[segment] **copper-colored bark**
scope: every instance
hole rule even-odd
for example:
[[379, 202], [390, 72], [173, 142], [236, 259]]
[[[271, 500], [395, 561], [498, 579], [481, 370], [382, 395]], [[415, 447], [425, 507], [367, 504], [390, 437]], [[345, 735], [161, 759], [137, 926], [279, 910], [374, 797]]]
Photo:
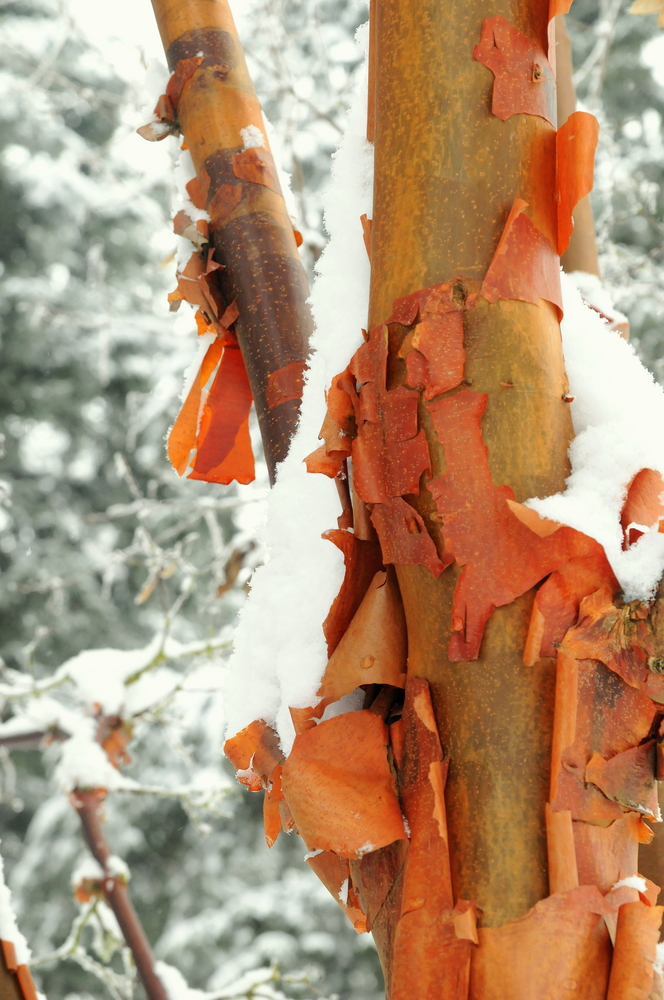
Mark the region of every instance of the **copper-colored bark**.
[[647, 1000], [652, 990], [654, 976], [653, 967], [664, 907], [646, 905], [640, 901], [624, 903], [620, 908], [617, 925], [616, 939], [607, 1000]]
[[[555, 131], [543, 117], [517, 114], [504, 122], [490, 114], [494, 75], [471, 55], [481, 36], [483, 18], [491, 13], [482, 2], [421, 0], [416, 4], [385, 0], [378, 5], [376, 139], [370, 327], [386, 320], [396, 299], [461, 274], [469, 295], [485, 277], [516, 195], [528, 203], [527, 216], [553, 244], [556, 228], [554, 197]], [[488, 624], [478, 661], [454, 664], [447, 657], [452, 622], [451, 607], [458, 571], [451, 566], [436, 581], [423, 565], [397, 566], [409, 633], [409, 671], [429, 680], [444, 752], [450, 757], [447, 798], [454, 898], [476, 899], [484, 928], [518, 918], [548, 892], [544, 822], [555, 674], [550, 660], [525, 669], [521, 660], [533, 596], [527, 595], [495, 613]], [[479, 301], [464, 314], [465, 378], [475, 392], [488, 394], [482, 430], [494, 484], [511, 486], [517, 500], [561, 490], [568, 469], [566, 455], [571, 426], [556, 313], [550, 302]], [[501, 6], [501, 15], [546, 52], [548, 5], [514, 0]], [[420, 415], [428, 435], [434, 476], [445, 472], [445, 458], [423, 406]], [[418, 506], [426, 519], [432, 508], [423, 495]]]
[[152, 0], [170, 70], [175, 72], [180, 63], [202, 55], [202, 62], [183, 83], [176, 109], [178, 121], [194, 162], [202, 190], [207, 190], [207, 208], [211, 215], [210, 234], [218, 264], [224, 265], [218, 277], [228, 303], [235, 300], [240, 313], [235, 327], [256, 406], [268, 467], [273, 479], [276, 464], [285, 457], [299, 411], [299, 398], [286, 391], [281, 402], [270, 389], [270, 376], [306, 359], [311, 320], [306, 300], [308, 293], [306, 276], [297, 252], [293, 228], [287, 213], [266, 136], [264, 146], [244, 150], [240, 130], [252, 125], [265, 133], [261, 109], [250, 78], [227, 0]]
[[360, 685], [380, 683], [401, 687], [405, 684], [406, 654], [406, 632], [402, 606], [393, 572], [378, 571], [372, 581], [362, 602], [330, 659], [317, 694], [323, 698], [335, 701], [355, 690]]
[[0, 1000], [26, 1000], [23, 994], [20, 983], [16, 975], [17, 967], [14, 947], [11, 942], [2, 941], [0, 943], [2, 947], [2, 958], [0, 961]]
[[309, 850], [331, 850], [345, 858], [357, 858], [406, 836], [396, 790], [396, 784], [388, 763], [388, 729], [380, 718], [368, 710], [338, 715], [297, 736], [292, 750], [283, 767], [283, 789], [299, 831]]
[[[583, 271], [600, 276], [593, 212], [589, 195], [581, 199], [573, 210], [574, 226], [569, 245], [560, 259], [565, 272]], [[555, 19], [556, 65], [557, 99], [558, 126], [562, 126], [576, 109], [576, 96], [573, 81], [573, 70], [571, 41], [567, 32], [564, 15], [559, 15]]]

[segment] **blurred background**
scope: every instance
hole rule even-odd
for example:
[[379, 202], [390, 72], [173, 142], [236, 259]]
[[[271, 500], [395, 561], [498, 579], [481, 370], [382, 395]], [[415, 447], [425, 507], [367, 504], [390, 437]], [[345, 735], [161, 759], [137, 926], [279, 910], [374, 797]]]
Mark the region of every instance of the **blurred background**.
[[[182, 377], [196, 350], [195, 324], [188, 306], [169, 314], [166, 295], [175, 286], [175, 243], [170, 224], [176, 142], [145, 143], [134, 130], [149, 119], [166, 70], [149, 0], [0, 0], [0, 432], [0, 646], [7, 678], [16, 670], [41, 679], [82, 650], [104, 647], [131, 649], [145, 646], [168, 620], [174, 637], [185, 643], [216, 636], [231, 625], [261, 552], [255, 538], [268, 483], [263, 468], [249, 487], [224, 487], [177, 479], [167, 462], [163, 440], [179, 409]], [[278, 965], [286, 995], [373, 999], [382, 996], [382, 979], [370, 935], [358, 936], [303, 861], [303, 843], [283, 836], [270, 852], [263, 841], [260, 799], [229, 783], [218, 797], [185, 797], [175, 789], [223, 769], [223, 711], [219, 691], [221, 652], [168, 700], [134, 718], [129, 774], [164, 793], [111, 797], [106, 830], [113, 849], [132, 869], [131, 894], [158, 957], [179, 969], [191, 987], [218, 992], [249, 970]], [[580, 106], [596, 114], [602, 125], [593, 198], [603, 279], [618, 308], [630, 318], [633, 346], [658, 380], [664, 381], [664, 34], [653, 17], [630, 17], [625, 0], [576, 0], [569, 17]], [[235, 0], [233, 7], [259, 96], [278, 137], [282, 166], [290, 173], [309, 275], [324, 244], [323, 195], [359, 60], [354, 31], [368, 17], [364, 0]], [[59, 750], [57, 738], [33, 747], [0, 744], [0, 845], [20, 922], [37, 960], [35, 974], [50, 1000], [131, 995], [127, 983], [99, 977], [65, 946], [80, 908], [71, 890], [71, 874], [85, 854], [75, 814], [52, 776]], [[104, 943], [89, 940], [89, 952], [105, 962]]]

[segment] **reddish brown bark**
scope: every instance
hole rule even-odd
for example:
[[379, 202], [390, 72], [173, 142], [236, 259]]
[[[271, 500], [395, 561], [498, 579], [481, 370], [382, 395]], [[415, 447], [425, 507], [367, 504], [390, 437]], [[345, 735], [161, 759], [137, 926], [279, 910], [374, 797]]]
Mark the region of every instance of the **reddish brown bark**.
[[106, 901], [114, 913], [126, 942], [132, 953], [138, 974], [149, 1000], [167, 1000], [166, 992], [154, 969], [154, 958], [147, 938], [129, 897], [127, 887], [122, 879], [111, 874], [108, 869], [111, 851], [103, 831], [100, 811], [105, 793], [95, 789], [77, 789], [72, 794], [72, 802], [79, 815], [85, 841], [91, 853], [103, 871], [102, 889]]
[[[226, 304], [234, 303], [238, 314], [233, 324], [256, 408], [270, 477], [273, 482], [276, 466], [284, 458], [297, 423], [302, 384], [293, 372], [301, 374], [307, 355], [311, 323], [306, 276], [297, 252], [295, 235], [283, 199], [260, 108], [247, 68], [227, 0], [152, 0], [171, 73], [179, 86], [171, 86], [171, 121], [182, 132], [197, 171], [196, 183], [189, 186], [193, 201], [210, 213], [209, 234], [217, 270], [209, 281], [220, 288]], [[262, 133], [262, 145], [245, 148], [241, 131], [249, 126]], [[211, 465], [204, 457], [197, 460], [194, 478], [209, 478]], [[229, 418], [222, 410], [211, 418], [221, 423]]]

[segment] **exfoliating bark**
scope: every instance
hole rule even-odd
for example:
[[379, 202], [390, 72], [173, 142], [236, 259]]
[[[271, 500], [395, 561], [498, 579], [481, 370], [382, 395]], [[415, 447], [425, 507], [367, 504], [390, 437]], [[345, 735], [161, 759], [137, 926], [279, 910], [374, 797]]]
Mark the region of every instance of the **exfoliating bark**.
[[[219, 271], [215, 276], [226, 303], [235, 303], [239, 314], [234, 327], [255, 404], [271, 481], [278, 463], [284, 459], [297, 423], [302, 383], [299, 377], [306, 362], [311, 324], [306, 276], [297, 252], [296, 239], [282, 196], [278, 175], [265, 133], [261, 109], [252, 84], [227, 0], [152, 0], [172, 76], [170, 102], [174, 123], [184, 136], [197, 173], [196, 184], [190, 186], [191, 199], [209, 212], [209, 239]], [[207, 478], [208, 472], [198, 472], [193, 478]]]

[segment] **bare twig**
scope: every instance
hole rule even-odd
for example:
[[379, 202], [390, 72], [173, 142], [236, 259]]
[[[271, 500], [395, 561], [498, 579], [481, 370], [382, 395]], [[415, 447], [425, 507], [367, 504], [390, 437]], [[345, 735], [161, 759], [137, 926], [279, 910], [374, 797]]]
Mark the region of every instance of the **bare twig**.
[[99, 790], [77, 789], [72, 795], [72, 801], [80, 817], [84, 837], [91, 853], [102, 869], [104, 876], [101, 883], [105, 898], [114, 914], [133, 956], [137, 971], [149, 1000], [168, 1000], [166, 992], [154, 969], [154, 960], [150, 946], [137, 914], [129, 897], [126, 884], [109, 870], [110, 848], [103, 832], [99, 811], [103, 798]]

